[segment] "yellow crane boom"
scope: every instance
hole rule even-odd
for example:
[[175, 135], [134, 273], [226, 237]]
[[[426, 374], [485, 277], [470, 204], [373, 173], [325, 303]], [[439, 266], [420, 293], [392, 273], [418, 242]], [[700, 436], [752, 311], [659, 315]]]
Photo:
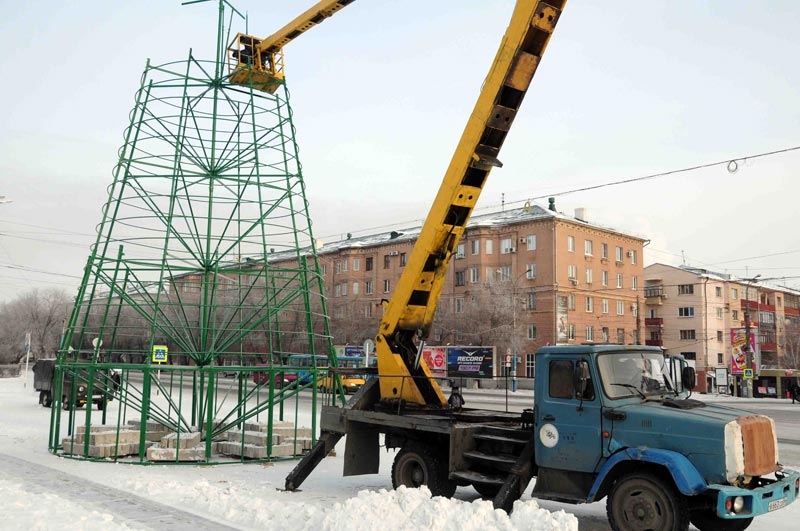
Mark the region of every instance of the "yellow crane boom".
[[491, 169], [501, 165], [497, 157], [567, 0], [518, 0], [506, 32], [425, 222], [394, 293], [385, 310], [376, 340], [381, 399], [400, 399], [408, 403], [438, 407], [446, 406], [445, 398], [418, 352], [429, 333], [448, 267]]
[[249, 35], [238, 33], [228, 47], [228, 54], [231, 82], [253, 87], [273, 94], [284, 81], [283, 47], [313, 27], [319, 24], [356, 0], [321, 0], [270, 36], [262, 39]]

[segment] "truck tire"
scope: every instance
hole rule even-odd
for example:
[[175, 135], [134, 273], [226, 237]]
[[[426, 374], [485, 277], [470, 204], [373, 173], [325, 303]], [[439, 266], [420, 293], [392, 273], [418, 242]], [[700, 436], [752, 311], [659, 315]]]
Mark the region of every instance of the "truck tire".
[[484, 498], [490, 499], [494, 499], [500, 491], [501, 487], [500, 485], [480, 483], [474, 483], [473, 486], [478, 493]]
[[736, 519], [726, 519], [718, 517], [713, 509], [706, 509], [702, 510], [698, 509], [690, 513], [690, 522], [701, 531], [742, 531], [748, 528], [752, 522], [754, 518]]
[[634, 473], [618, 479], [610, 491], [607, 503], [607, 516], [612, 529], [616, 531], [629, 531], [647, 529], [654, 531], [686, 531], [689, 525], [689, 513], [686, 500], [674, 487], [658, 477], [647, 473]]
[[448, 478], [448, 472], [447, 461], [445, 456], [433, 450], [430, 446], [421, 444], [408, 444], [397, 454], [392, 467], [392, 482], [395, 489], [402, 485], [411, 488], [417, 488], [423, 485], [427, 486], [433, 496], [452, 497], [456, 489], [456, 483]]

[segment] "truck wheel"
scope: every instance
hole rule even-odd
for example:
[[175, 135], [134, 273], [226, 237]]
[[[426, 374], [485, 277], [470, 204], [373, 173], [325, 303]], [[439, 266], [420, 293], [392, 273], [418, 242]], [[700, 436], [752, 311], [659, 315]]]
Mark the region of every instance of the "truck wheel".
[[425, 445], [412, 444], [405, 447], [397, 454], [392, 467], [392, 482], [395, 489], [402, 485], [411, 488], [417, 488], [423, 485], [427, 486], [433, 496], [452, 497], [456, 489], [456, 483], [448, 478], [448, 470], [446, 458]]
[[690, 512], [690, 522], [701, 531], [742, 531], [748, 528], [752, 522], [754, 518], [734, 519], [726, 519], [718, 517], [713, 509], [698, 510]]
[[612, 529], [619, 531], [628, 531], [648, 529], [654, 531], [685, 531], [689, 524], [689, 514], [685, 498], [670, 485], [656, 476], [644, 473], [620, 477], [610, 491], [607, 503], [607, 516]]
[[472, 485], [478, 493], [484, 498], [491, 499], [495, 498], [499, 492], [501, 488], [501, 486], [493, 484], [476, 483]]

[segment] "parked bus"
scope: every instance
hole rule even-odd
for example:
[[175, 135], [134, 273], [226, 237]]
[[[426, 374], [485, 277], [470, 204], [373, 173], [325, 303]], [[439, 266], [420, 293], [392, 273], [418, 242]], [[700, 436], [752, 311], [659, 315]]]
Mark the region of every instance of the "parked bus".
[[[303, 355], [291, 355], [288, 359], [288, 366], [297, 369], [297, 380], [302, 383], [306, 383], [310, 381], [312, 377], [312, 368], [315, 367], [324, 372], [324, 376], [318, 377], [317, 386], [322, 390], [333, 390], [334, 385], [333, 376], [326, 373], [329, 366], [329, 361], [327, 356], [302, 354]], [[341, 379], [342, 385], [346, 393], [355, 393], [365, 382], [363, 373], [356, 375], [340, 375]], [[364, 359], [360, 356], [351, 356], [343, 355], [336, 358], [338, 368], [357, 368], [364, 367]]]

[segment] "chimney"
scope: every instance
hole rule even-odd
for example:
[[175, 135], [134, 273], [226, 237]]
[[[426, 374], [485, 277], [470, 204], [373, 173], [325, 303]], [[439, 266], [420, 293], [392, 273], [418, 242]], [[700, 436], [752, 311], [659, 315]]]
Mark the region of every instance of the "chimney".
[[548, 197], [549, 205], [548, 209], [551, 211], [556, 212], [555, 199], [554, 197], [550, 197], [549, 199]]
[[588, 222], [588, 210], [589, 209], [582, 207], [575, 209], [575, 218], [581, 221]]

